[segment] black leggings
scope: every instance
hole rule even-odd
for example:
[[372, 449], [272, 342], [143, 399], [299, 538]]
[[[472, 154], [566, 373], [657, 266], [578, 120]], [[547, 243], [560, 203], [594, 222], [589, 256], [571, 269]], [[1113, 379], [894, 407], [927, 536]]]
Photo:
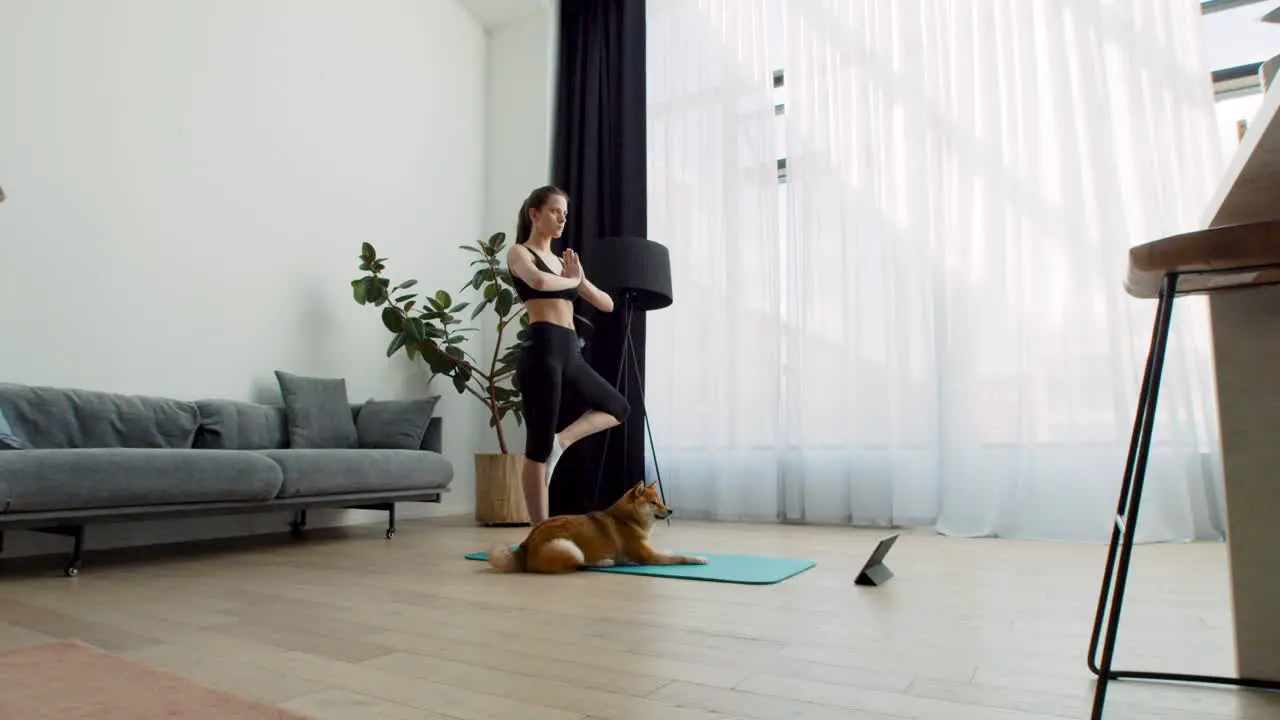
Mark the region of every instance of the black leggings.
[[574, 393], [587, 402], [590, 409], [606, 412], [622, 423], [631, 410], [626, 398], [590, 367], [581, 355], [578, 337], [573, 329], [552, 323], [534, 322], [529, 325], [529, 340], [521, 350], [516, 371], [523, 400], [523, 413], [526, 423], [526, 459], [543, 464], [549, 458], [556, 431], [563, 390]]

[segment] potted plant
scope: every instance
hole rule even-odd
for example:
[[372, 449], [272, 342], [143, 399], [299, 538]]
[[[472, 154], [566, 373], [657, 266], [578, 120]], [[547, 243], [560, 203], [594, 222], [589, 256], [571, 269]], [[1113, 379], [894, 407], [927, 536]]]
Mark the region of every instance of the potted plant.
[[[499, 453], [475, 453], [477, 521], [487, 524], [527, 524], [528, 517], [519, 480], [523, 453], [510, 453], [502, 422], [510, 414], [520, 426], [523, 422], [521, 396], [514, 372], [521, 345], [528, 336], [529, 319], [517, 297], [510, 275], [500, 260], [505, 250], [506, 235], [500, 232], [472, 245], [461, 245], [461, 249], [478, 255], [469, 265], [476, 268], [470, 280], [459, 289], [482, 290], [481, 298], [469, 315], [472, 322], [488, 309], [496, 321], [497, 334], [491, 352], [483, 359], [466, 349], [467, 334], [477, 332], [478, 328], [465, 326], [459, 314], [471, 306], [471, 302], [455, 302], [450, 293], [443, 289], [423, 296], [409, 290], [418, 284], [414, 278], [394, 284], [385, 275], [387, 258], [379, 257], [371, 243], [362, 242], [359, 269], [364, 275], [350, 282], [355, 302], [381, 308], [381, 320], [392, 336], [386, 351], [388, 358], [403, 350], [411, 360], [421, 359], [429, 366], [432, 380], [439, 374], [449, 377], [456, 392], [472, 396], [486, 407], [490, 426], [496, 429]], [[504, 346], [511, 324], [519, 323], [513, 342]]]

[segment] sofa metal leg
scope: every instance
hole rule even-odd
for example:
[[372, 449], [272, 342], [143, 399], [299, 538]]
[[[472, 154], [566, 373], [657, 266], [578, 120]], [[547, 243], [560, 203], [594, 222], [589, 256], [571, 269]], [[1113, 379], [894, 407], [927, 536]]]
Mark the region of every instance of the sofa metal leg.
[[74, 577], [78, 575], [82, 564], [82, 557], [85, 538], [85, 525], [75, 525], [72, 532], [74, 540], [73, 554], [72, 559], [65, 571], [68, 577]]
[[299, 537], [302, 535], [307, 523], [307, 510], [303, 509], [294, 512], [294, 518], [290, 523], [290, 531], [294, 536]]
[[349, 509], [379, 511], [385, 511], [389, 512], [388, 527], [385, 534], [387, 539], [394, 538], [396, 531], [396, 502], [384, 502], [381, 503], [350, 506]]
[[38, 528], [30, 528], [34, 532], [57, 535], [73, 538], [74, 542], [72, 557], [65, 570], [65, 574], [70, 577], [77, 576], [82, 566], [82, 561], [85, 539], [85, 527], [82, 523], [78, 525], [68, 525]]

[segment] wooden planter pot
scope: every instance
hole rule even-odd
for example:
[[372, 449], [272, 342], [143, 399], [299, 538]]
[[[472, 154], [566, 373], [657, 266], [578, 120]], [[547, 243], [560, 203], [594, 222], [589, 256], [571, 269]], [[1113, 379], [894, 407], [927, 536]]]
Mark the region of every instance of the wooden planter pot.
[[477, 453], [475, 457], [475, 519], [478, 524], [495, 526], [510, 525], [528, 525], [529, 519], [521, 483], [521, 472], [525, 456], [520, 453], [498, 453], [486, 454]]

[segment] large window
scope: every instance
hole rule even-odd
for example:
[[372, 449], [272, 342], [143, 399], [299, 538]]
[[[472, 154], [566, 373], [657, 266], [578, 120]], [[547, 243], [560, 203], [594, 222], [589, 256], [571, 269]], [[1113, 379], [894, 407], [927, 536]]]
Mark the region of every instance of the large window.
[[1267, 59], [1280, 54], [1280, 0], [1205, 0], [1201, 5], [1205, 63], [1212, 75], [1216, 105], [1219, 135], [1223, 153], [1228, 158], [1234, 155], [1240, 139], [1252, 122], [1263, 101], [1260, 67]]

